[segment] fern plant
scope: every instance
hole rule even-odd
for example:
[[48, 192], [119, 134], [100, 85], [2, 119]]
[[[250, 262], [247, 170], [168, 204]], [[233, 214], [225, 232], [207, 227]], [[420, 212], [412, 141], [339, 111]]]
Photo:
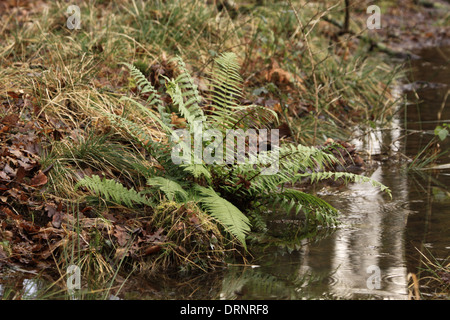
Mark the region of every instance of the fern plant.
[[91, 177], [86, 176], [82, 179], [75, 185], [75, 189], [78, 189], [80, 186], [85, 187], [94, 193], [108, 201], [110, 200], [116, 203], [123, 204], [129, 207], [133, 207], [136, 204], [142, 204], [152, 206], [152, 202], [146, 198], [144, 194], [140, 193], [133, 189], [129, 189], [125, 188], [122, 184], [114, 180], [105, 178], [101, 179], [98, 175], [94, 175]]
[[[272, 205], [279, 205], [289, 212], [294, 209], [296, 213], [303, 212], [308, 220], [330, 225], [336, 222], [337, 210], [318, 197], [286, 186], [307, 179], [313, 182], [325, 179], [344, 179], [348, 181], [369, 182], [385, 191], [390, 192], [385, 186], [368, 178], [348, 173], [326, 172], [325, 167], [338, 161], [331, 153], [312, 147], [284, 143], [279, 146], [275, 145], [261, 157], [257, 157], [256, 162], [208, 164], [203, 161], [174, 164], [169, 153], [175, 145], [172, 140], [158, 141], [152, 137], [144, 127], [133, 120], [111, 113], [104, 115], [118, 128], [125, 130], [131, 138], [140, 143], [161, 166], [163, 170], [145, 171], [149, 191], [159, 191], [170, 200], [181, 202], [196, 201], [232, 235], [245, 247], [245, 238], [252, 228], [248, 212], [254, 213], [256, 206], [267, 210]], [[221, 131], [223, 139], [220, 143], [224, 144], [229, 130], [269, 127], [272, 122], [277, 120], [276, 112], [259, 106], [245, 106], [238, 104], [242, 94], [242, 80], [239, 73], [240, 66], [234, 53], [226, 53], [215, 59], [215, 65], [211, 73], [211, 85], [209, 97], [202, 97], [183, 61], [178, 57], [174, 59], [180, 71], [180, 75], [174, 79], [166, 79], [166, 92], [171, 96], [172, 106], [185, 120], [187, 132], [195, 137], [198, 123], [202, 124], [204, 128], [213, 128]], [[167, 136], [171, 137], [175, 132], [167, 107], [153, 86], [137, 68], [125, 63], [141, 92], [150, 95], [145, 102], [123, 96], [122, 101], [126, 102], [143, 116], [152, 119]], [[128, 205], [139, 204], [151, 205], [152, 201], [141, 194], [127, 189], [115, 182], [92, 177], [82, 180], [78, 183], [103, 196]], [[273, 165], [278, 168], [278, 172], [270, 175], [264, 170]]]
[[292, 185], [298, 182], [307, 182], [314, 183], [319, 181], [332, 179], [336, 180], [341, 179], [347, 182], [358, 182], [369, 183], [390, 195], [390, 190], [382, 184], [370, 178], [352, 173], [324, 171], [327, 166], [338, 161], [331, 153], [316, 148], [299, 145], [295, 146], [287, 144], [281, 146], [279, 150], [279, 157], [274, 159], [278, 164], [278, 172], [273, 175], [263, 175], [264, 165], [250, 165], [231, 168], [222, 168], [219, 181], [226, 180], [226, 184], [217, 184], [218, 190], [230, 199], [236, 199], [236, 205], [247, 210], [253, 210], [258, 203], [259, 210], [264, 212], [281, 206], [287, 213], [293, 211], [298, 214], [302, 211], [307, 221], [327, 225], [333, 225], [337, 223], [338, 211], [322, 199], [312, 195], [293, 188], [286, 187], [286, 185]]

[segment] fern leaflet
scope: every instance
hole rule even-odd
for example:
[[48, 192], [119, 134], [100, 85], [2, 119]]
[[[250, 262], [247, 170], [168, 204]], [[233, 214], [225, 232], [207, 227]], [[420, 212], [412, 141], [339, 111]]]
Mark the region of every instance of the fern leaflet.
[[196, 185], [195, 189], [200, 195], [199, 200], [209, 213], [213, 217], [220, 222], [229, 233], [235, 236], [238, 241], [246, 248], [245, 239], [247, 233], [250, 232], [250, 221], [238, 208], [228, 201], [217, 194], [214, 190]]
[[129, 207], [133, 207], [133, 203], [149, 205], [150, 206], [152, 205], [150, 201], [142, 194], [133, 189], [129, 189], [125, 188], [122, 184], [114, 180], [103, 178], [102, 180], [98, 175], [94, 175], [91, 177], [85, 177], [81, 180], [75, 185], [75, 190], [81, 186], [84, 186], [92, 192], [98, 195], [104, 197], [108, 201], [110, 200], [116, 203], [120, 204], [124, 204]]

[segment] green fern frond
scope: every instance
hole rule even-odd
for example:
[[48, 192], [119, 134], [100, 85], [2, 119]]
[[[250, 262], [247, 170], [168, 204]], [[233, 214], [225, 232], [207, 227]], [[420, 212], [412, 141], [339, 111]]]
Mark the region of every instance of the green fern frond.
[[312, 147], [288, 145], [280, 147], [279, 159], [275, 158], [271, 161], [278, 161], [279, 169], [276, 175], [267, 175], [255, 174], [252, 186], [260, 192], [264, 190], [273, 190], [287, 183], [295, 183], [302, 180], [308, 180], [312, 183], [324, 180], [332, 179], [337, 180], [342, 178], [345, 182], [368, 183], [386, 193], [391, 197], [391, 190], [383, 184], [375, 180], [365, 176], [347, 172], [322, 171], [328, 166], [332, 165], [338, 161], [336, 157], [322, 150]]
[[275, 123], [278, 119], [277, 112], [264, 106], [254, 105], [250, 105], [246, 106], [242, 106], [242, 109], [235, 112], [235, 122], [234, 127], [256, 128], [261, 129], [265, 128], [267, 129], [271, 129], [270, 124]]
[[165, 114], [163, 110], [163, 114], [159, 117], [153, 113], [151, 109], [149, 109], [133, 99], [132, 99], [128, 97], [124, 96], [118, 101], [127, 101], [131, 102], [133, 106], [137, 107], [139, 111], [143, 112], [144, 114], [161, 126], [161, 127], [167, 134], [171, 133], [173, 129], [173, 125], [169, 122], [171, 122], [170, 117], [166, 112]]
[[294, 189], [287, 188], [282, 192], [269, 194], [269, 197], [273, 204], [274, 205], [278, 204], [284, 208], [288, 212], [295, 208], [295, 213], [298, 214], [302, 209], [307, 218], [321, 223], [325, 223], [328, 225], [333, 225], [336, 223], [336, 219], [338, 212], [337, 210], [325, 201], [313, 195]]
[[302, 145], [285, 144], [279, 148], [279, 164], [281, 169], [288, 170], [293, 170], [302, 172], [306, 172], [311, 169], [312, 171], [322, 169], [326, 167], [326, 165], [331, 165], [339, 161], [331, 154], [314, 147], [309, 147]]
[[213, 217], [223, 225], [226, 231], [231, 234], [246, 248], [245, 238], [250, 230], [250, 221], [238, 208], [228, 201], [217, 194], [214, 190], [196, 185], [195, 190], [200, 193], [199, 200], [212, 217]]
[[175, 105], [177, 105], [180, 112], [186, 120], [188, 124], [192, 125], [196, 121], [206, 122], [206, 118], [203, 111], [200, 106], [202, 99], [198, 91], [198, 87], [194, 82], [184, 62], [180, 57], [172, 59], [177, 63], [181, 73], [175, 80], [170, 80], [167, 85], [167, 91], [171, 97]]
[[242, 95], [242, 85], [243, 81], [239, 71], [241, 67], [238, 62], [236, 54], [230, 52], [221, 54], [218, 58], [215, 59], [215, 65], [212, 72], [211, 86], [212, 100], [212, 104], [216, 109], [221, 110], [232, 109], [238, 107], [239, 103], [238, 102]]
[[278, 121], [278, 116], [275, 111], [263, 106], [253, 105], [248, 105], [244, 106], [237, 106], [232, 109], [215, 108], [212, 112], [211, 119], [217, 127], [223, 131], [227, 129], [235, 130], [243, 128], [244, 130], [253, 128], [258, 129], [271, 129], [271, 125], [277, 121]]
[[123, 128], [134, 140], [142, 145], [152, 156], [156, 160], [164, 167], [169, 167], [169, 160], [171, 163], [170, 146], [163, 143], [157, 141], [148, 133], [140, 126], [134, 122], [127, 119], [123, 117], [110, 113], [105, 113], [105, 115], [112, 123], [118, 127]]
[[134, 203], [141, 204], [152, 205], [150, 201], [142, 194], [133, 189], [129, 189], [125, 188], [122, 184], [114, 180], [103, 178], [102, 180], [98, 175], [94, 175], [91, 177], [85, 177], [78, 182], [75, 186], [75, 191], [81, 186], [85, 187], [92, 192], [102, 197], [108, 201], [110, 200], [118, 204], [124, 204], [128, 207], [132, 208]]
[[173, 180], [167, 178], [161, 177], [155, 177], [147, 180], [147, 184], [151, 186], [154, 186], [160, 189], [167, 197], [169, 201], [173, 201], [176, 196], [180, 196], [182, 201], [187, 201], [188, 197], [188, 194], [182, 187], [179, 183]]
[[133, 65], [126, 63], [121, 63], [124, 65], [130, 70], [130, 75], [132, 76], [141, 92], [141, 93], [145, 94], [150, 93], [149, 97], [147, 101], [151, 106], [159, 104], [161, 102], [158, 96], [158, 94], [156, 90], [153, 86], [147, 79], [143, 73], [136, 67]]
[[173, 102], [177, 107], [182, 116], [186, 119], [186, 121], [189, 126], [191, 133], [194, 129], [193, 123], [198, 122], [203, 124], [206, 122], [206, 118], [203, 113], [200, 107], [198, 107], [194, 104], [189, 105], [186, 103], [192, 103], [192, 99], [185, 102], [185, 97], [180, 86], [176, 81], [177, 80], [173, 80], [169, 82], [167, 91], [171, 97]]
[[160, 98], [158, 93], [151, 83], [147, 80], [144, 74], [137, 68], [133, 65], [126, 63], [122, 63], [129, 68], [131, 75], [140, 89], [142, 94], [150, 94], [146, 102], [150, 108], [156, 107], [157, 110], [160, 116], [160, 118], [155, 119], [155, 117], [151, 111], [146, 107], [130, 98], [126, 97], [122, 97], [121, 100], [127, 100], [133, 102], [142, 111], [153, 119], [158, 121], [166, 131], [166, 132], [170, 132], [172, 127], [171, 120], [171, 116], [166, 111], [162, 101]]
[[258, 194], [263, 190], [271, 191], [276, 190], [281, 187], [286, 183], [293, 182], [294, 180], [293, 175], [290, 175], [283, 172], [279, 172], [274, 175], [259, 175], [255, 177], [252, 181], [252, 190], [255, 190], [254, 194]]
[[206, 169], [205, 165], [201, 164], [191, 163], [193, 164], [181, 165], [184, 171], [189, 173], [195, 178], [199, 178], [202, 176], [209, 180], [211, 178], [211, 174], [207, 168]]
[[[266, 157], [258, 157], [258, 163], [254, 166], [245, 167], [244, 165], [239, 167], [245, 170], [250, 170], [254, 172], [239, 172], [239, 174], [251, 177], [248, 179], [252, 181], [252, 187], [257, 189], [257, 193], [266, 190], [275, 190], [287, 183], [295, 183], [306, 176], [323, 168], [327, 165], [334, 164], [337, 160], [334, 156], [314, 147], [308, 147], [301, 145], [284, 144], [275, 150], [268, 151]], [[262, 174], [266, 167], [276, 165], [278, 169], [278, 173], [271, 175], [266, 175]]]
[[[245, 127], [245, 121], [251, 113], [251, 107], [239, 105], [239, 101], [242, 97], [242, 86], [243, 81], [239, 73], [240, 67], [237, 61], [237, 56], [233, 53], [229, 52], [221, 55], [215, 59], [215, 64], [211, 74], [210, 85], [210, 117], [217, 126], [223, 129], [233, 129], [241, 126]], [[238, 115], [238, 113], [243, 113], [243, 115]]]

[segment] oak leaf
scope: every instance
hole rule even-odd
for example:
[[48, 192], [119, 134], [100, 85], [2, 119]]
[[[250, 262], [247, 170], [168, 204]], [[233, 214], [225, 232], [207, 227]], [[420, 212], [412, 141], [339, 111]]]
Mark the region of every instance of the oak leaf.
[[32, 187], [36, 187], [41, 186], [46, 184], [48, 180], [46, 175], [41, 171], [39, 171], [37, 175], [36, 175], [31, 179], [30, 184]]

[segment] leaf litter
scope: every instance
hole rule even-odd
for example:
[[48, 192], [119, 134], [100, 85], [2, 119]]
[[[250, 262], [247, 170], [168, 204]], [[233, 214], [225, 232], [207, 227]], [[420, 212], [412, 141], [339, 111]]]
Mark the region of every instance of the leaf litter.
[[[101, 238], [109, 240], [111, 249], [116, 260], [129, 257], [138, 261], [159, 252], [166, 245], [167, 237], [163, 228], [153, 228], [150, 216], [137, 218], [131, 216], [126, 218], [121, 214], [106, 212], [100, 217], [92, 212], [92, 208], [86, 205], [80, 209], [76, 219], [68, 202], [51, 195], [47, 190], [49, 179], [48, 173], [53, 167], [42, 168], [41, 162], [44, 151], [43, 145], [51, 145], [52, 137], [74, 136], [83, 134], [64, 126], [58, 119], [44, 113], [29, 98], [24, 104], [24, 94], [19, 92], [9, 92], [7, 97], [0, 96], [0, 264], [13, 266], [19, 264], [41, 270], [54, 267], [65, 248], [74, 243], [78, 243], [80, 252], [92, 250], [92, 243], [97, 234], [101, 233]], [[87, 168], [83, 174], [94, 174], [91, 169]], [[197, 218], [191, 217], [191, 223], [195, 223]]]

